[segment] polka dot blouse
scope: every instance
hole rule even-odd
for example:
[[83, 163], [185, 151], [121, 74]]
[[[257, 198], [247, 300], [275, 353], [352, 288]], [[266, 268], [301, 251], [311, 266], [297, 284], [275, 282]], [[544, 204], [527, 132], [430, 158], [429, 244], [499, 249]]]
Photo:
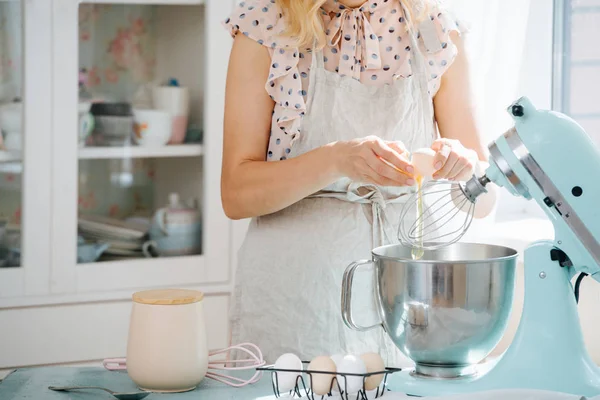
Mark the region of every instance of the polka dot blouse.
[[[350, 9], [335, 0], [326, 0], [321, 10], [328, 44], [323, 50], [326, 69], [359, 80], [364, 84], [380, 86], [390, 84], [395, 80], [412, 76], [410, 39], [407, 35], [407, 27], [400, 0], [367, 0], [360, 8]], [[239, 3], [224, 24], [233, 36], [241, 33], [268, 48], [272, 59], [269, 75], [265, 88], [275, 104], [272, 120], [269, 145], [266, 159], [270, 161], [284, 160], [290, 151], [292, 143], [299, 133], [302, 118], [305, 112], [312, 55], [308, 49], [295, 47], [294, 41], [281, 35], [285, 30], [285, 18], [275, 0], [247, 0]], [[463, 32], [462, 26], [434, 0], [425, 0], [430, 2], [428, 22], [437, 36], [439, 47], [433, 49], [427, 47], [419, 29], [417, 36], [421, 51], [426, 58], [429, 80], [429, 92], [433, 97], [439, 88], [440, 78], [455, 58], [457, 51], [449, 36], [451, 31]]]

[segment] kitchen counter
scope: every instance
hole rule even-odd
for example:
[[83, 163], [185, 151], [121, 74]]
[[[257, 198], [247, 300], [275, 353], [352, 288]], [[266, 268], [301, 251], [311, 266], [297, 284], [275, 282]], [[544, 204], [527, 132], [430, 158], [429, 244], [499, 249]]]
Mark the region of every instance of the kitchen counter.
[[[137, 391], [136, 385], [131, 381], [125, 372], [108, 371], [100, 367], [42, 367], [16, 370], [0, 382], [0, 400], [107, 400], [115, 398], [103, 391], [54, 392], [47, 388], [52, 385], [76, 386], [98, 386], [121, 392], [128, 392]], [[146, 399], [184, 400], [188, 399], [203, 400], [275, 400], [272, 390], [269, 374], [265, 374], [262, 380], [256, 384], [240, 388], [233, 388], [206, 378], [194, 391], [182, 393], [168, 394], [151, 393]], [[443, 397], [443, 400], [589, 400], [578, 396], [540, 391], [518, 390], [500, 390], [482, 393], [477, 393]], [[391, 400], [406, 400], [415, 398], [398, 393], [387, 392], [380, 398]], [[590, 400], [600, 400], [600, 396], [589, 399]], [[429, 400], [442, 400], [438, 397], [431, 398]], [[281, 397], [291, 399], [286, 395]]]
[[[114, 398], [104, 391], [90, 390], [74, 392], [56, 392], [49, 390], [47, 386], [97, 386], [104, 387], [117, 392], [127, 392], [138, 391], [136, 386], [125, 372], [108, 371], [100, 367], [42, 367], [38, 368], [18, 369], [6, 377], [0, 384], [0, 400], [31, 400], [35, 399], [52, 400], [106, 400]], [[153, 393], [145, 399], [169, 399], [184, 400], [188, 399], [233, 400], [249, 399], [254, 400], [265, 400], [274, 399], [269, 375], [265, 375], [259, 383], [242, 388], [233, 388], [206, 378], [194, 391], [174, 394], [164, 394]]]

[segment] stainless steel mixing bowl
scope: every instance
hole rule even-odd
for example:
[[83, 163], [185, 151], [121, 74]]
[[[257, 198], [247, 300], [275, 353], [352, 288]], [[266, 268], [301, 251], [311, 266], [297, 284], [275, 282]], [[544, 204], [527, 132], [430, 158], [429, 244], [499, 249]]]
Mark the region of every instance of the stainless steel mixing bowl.
[[352, 318], [351, 302], [352, 282], [356, 269], [362, 265], [373, 264], [377, 304], [382, 325], [396, 346], [416, 363], [415, 374], [447, 378], [469, 375], [475, 372], [474, 366], [485, 358], [500, 341], [508, 322], [513, 299], [517, 252], [509, 248], [491, 245], [467, 243], [457, 243], [436, 250], [426, 251], [420, 260], [412, 260], [410, 248], [399, 245], [383, 246], [372, 250], [372, 260], [355, 262], [345, 271], [342, 289], [342, 315], [346, 325], [355, 330], [363, 331], [381, 326], [363, 327], [357, 326]]

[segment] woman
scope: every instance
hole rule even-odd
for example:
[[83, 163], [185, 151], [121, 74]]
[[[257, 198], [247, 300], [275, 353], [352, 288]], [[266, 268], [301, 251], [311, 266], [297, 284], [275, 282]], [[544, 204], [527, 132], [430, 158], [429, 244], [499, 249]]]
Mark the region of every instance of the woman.
[[[372, 248], [394, 241], [400, 206], [415, 185], [409, 152], [427, 146], [436, 151], [435, 179], [467, 180], [486, 156], [474, 117], [467, 62], [459, 25], [439, 6], [428, 0], [248, 0], [240, 3], [226, 23], [234, 38], [227, 83], [222, 181], [222, 200], [225, 213], [232, 219], [253, 218], [240, 254], [232, 319], [232, 342], [253, 342], [261, 347], [267, 361], [272, 362], [282, 353], [292, 352], [307, 360], [320, 354], [380, 352], [390, 365], [403, 365], [406, 361], [380, 328], [366, 333], [354, 333], [343, 325], [339, 309], [341, 280], [345, 267], [354, 260], [369, 258]], [[354, 318], [364, 325], [375, 322], [370, 274], [354, 280]]]

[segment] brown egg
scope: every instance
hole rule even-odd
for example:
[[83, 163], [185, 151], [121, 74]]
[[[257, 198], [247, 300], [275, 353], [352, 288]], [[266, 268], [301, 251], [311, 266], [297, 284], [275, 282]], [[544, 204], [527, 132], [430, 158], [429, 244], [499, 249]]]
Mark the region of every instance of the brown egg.
[[310, 373], [310, 384], [315, 394], [322, 396], [328, 394], [331, 388], [332, 382], [335, 376], [334, 374], [325, 374], [311, 373], [311, 371], [331, 372], [336, 373], [336, 366], [334, 362], [330, 357], [324, 356], [319, 356], [311, 361], [307, 369], [306, 374]]
[[[360, 359], [361, 358], [364, 363], [366, 367], [367, 373], [385, 371], [385, 366], [382, 358], [379, 354], [375, 353], [367, 353], [361, 355]], [[376, 374], [368, 377], [365, 381], [365, 388], [367, 391], [376, 389], [381, 383], [384, 377], [384, 374]]]

